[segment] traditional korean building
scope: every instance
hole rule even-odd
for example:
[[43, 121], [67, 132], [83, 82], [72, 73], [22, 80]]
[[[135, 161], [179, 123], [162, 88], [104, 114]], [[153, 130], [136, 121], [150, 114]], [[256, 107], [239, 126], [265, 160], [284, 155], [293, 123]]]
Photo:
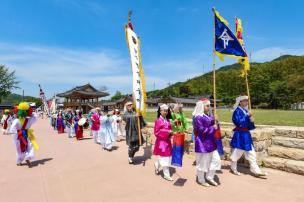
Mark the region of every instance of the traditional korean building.
[[63, 101], [64, 108], [71, 108], [75, 110], [78, 109], [83, 111], [83, 113], [86, 113], [93, 108], [98, 107], [101, 105], [99, 101], [99, 98], [108, 96], [109, 94], [105, 92], [99, 91], [93, 87], [93, 86], [88, 83], [88, 84], [82, 86], [78, 86], [74, 88], [63, 93], [57, 94], [58, 97], [60, 97], [64, 98], [64, 103]]
[[123, 109], [126, 102], [131, 101], [132, 101], [132, 98], [129, 96], [125, 96], [115, 101], [105, 102], [102, 103], [103, 108], [104, 107], [106, 106], [110, 109], [108, 110], [118, 109], [122, 110]]

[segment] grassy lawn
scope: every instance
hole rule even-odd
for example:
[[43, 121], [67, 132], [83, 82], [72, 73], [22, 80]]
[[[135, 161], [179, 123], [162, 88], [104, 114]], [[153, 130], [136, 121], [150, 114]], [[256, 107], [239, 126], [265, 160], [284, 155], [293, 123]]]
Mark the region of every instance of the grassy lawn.
[[[304, 128], [304, 111], [298, 111], [278, 110], [253, 110], [253, 114], [255, 118], [255, 122], [256, 124], [267, 125], [273, 125], [292, 126], [303, 126]], [[220, 109], [222, 110], [218, 110], [218, 114], [220, 121], [225, 122], [231, 122], [232, 113], [230, 110], [224, 109]], [[156, 117], [156, 112], [148, 112], [146, 118], [147, 122], [154, 122]], [[185, 115], [189, 118], [191, 118], [192, 111], [185, 111]]]

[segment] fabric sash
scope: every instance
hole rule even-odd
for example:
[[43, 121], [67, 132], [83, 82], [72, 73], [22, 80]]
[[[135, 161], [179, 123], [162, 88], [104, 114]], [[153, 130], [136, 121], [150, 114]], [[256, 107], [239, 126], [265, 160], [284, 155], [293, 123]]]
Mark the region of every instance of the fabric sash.
[[28, 122], [28, 121], [27, 117], [24, 121], [24, 122], [21, 129], [19, 130], [18, 131], [18, 137], [20, 144], [21, 152], [25, 152], [27, 148], [28, 143], [27, 136], [28, 138], [27, 130], [25, 128]]
[[235, 126], [234, 131], [247, 132], [250, 130], [248, 128], [244, 128], [236, 127]]

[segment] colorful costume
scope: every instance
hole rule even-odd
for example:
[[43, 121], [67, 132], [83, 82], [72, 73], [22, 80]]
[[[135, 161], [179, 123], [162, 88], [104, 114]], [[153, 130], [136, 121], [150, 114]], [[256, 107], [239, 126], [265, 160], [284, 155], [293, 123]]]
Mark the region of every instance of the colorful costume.
[[9, 134], [10, 128], [12, 124], [13, 120], [13, 115], [11, 115], [9, 110], [6, 110], [4, 111], [5, 113], [2, 118], [1, 122], [3, 125], [3, 135]]
[[171, 123], [173, 130], [174, 134], [173, 139], [172, 160], [171, 165], [177, 166], [181, 167], [182, 165], [183, 156], [184, 152], [184, 145], [185, 135], [184, 133], [187, 129], [188, 131], [189, 126], [188, 122], [186, 118], [182, 112], [178, 112], [180, 113], [172, 113], [172, 117], [173, 119]]
[[57, 114], [56, 126], [58, 133], [59, 134], [64, 133], [65, 126], [64, 124], [64, 120], [61, 112], [59, 112], [58, 116]]
[[100, 143], [99, 137], [98, 135], [100, 128], [100, 117], [99, 113], [95, 112], [94, 112], [91, 117], [92, 124], [91, 128], [95, 144], [96, 143]]
[[[155, 167], [157, 172], [161, 169], [162, 169], [164, 174], [164, 178], [170, 180], [171, 182], [172, 178], [170, 176], [169, 168], [171, 164], [172, 148], [171, 139], [171, 135], [172, 129], [171, 124], [169, 120], [160, 115], [158, 119], [155, 121], [154, 130], [154, 134], [156, 137], [153, 154], [157, 156], [158, 156], [158, 159], [155, 163]], [[168, 106], [164, 104], [164, 105], [160, 106], [161, 110], [168, 110]]]
[[37, 121], [38, 117], [37, 113], [32, 113], [32, 110], [28, 104], [29, 103], [20, 103], [18, 107], [18, 118], [13, 121], [11, 128], [11, 132], [13, 135], [13, 141], [15, 145], [16, 149], [17, 158], [16, 163], [17, 161], [17, 165], [21, 165], [21, 163], [25, 160], [30, 166], [30, 159], [31, 161], [34, 157], [34, 149], [38, 151], [39, 147], [34, 136], [33, 131], [30, 127]]
[[248, 96], [241, 96], [237, 98], [235, 107], [232, 118], [232, 120], [235, 126], [233, 137], [231, 141], [232, 153], [230, 157], [231, 161], [231, 169], [234, 174], [238, 175], [240, 174], [237, 170], [237, 162], [243, 154], [245, 154], [245, 158], [249, 161], [250, 165], [250, 171], [257, 175], [265, 175], [261, 170], [257, 164], [256, 159], [256, 153], [253, 146], [253, 143], [250, 131], [256, 128], [253, 122], [251, 122], [249, 114], [246, 108], [239, 107], [239, 103], [244, 100], [248, 100]]
[[216, 130], [214, 126], [215, 122], [214, 117], [210, 115], [204, 113], [204, 106], [209, 105], [210, 107], [210, 101], [206, 99], [201, 99], [203, 100], [198, 101], [196, 105], [195, 109], [193, 113], [194, 119], [195, 146], [196, 158], [197, 179], [199, 183], [205, 186], [209, 186], [205, 180], [205, 175], [206, 173], [206, 178], [212, 185], [218, 185], [214, 180], [215, 171], [221, 169], [221, 162], [220, 157], [218, 153], [215, 135], [215, 130]]
[[76, 116], [74, 118], [74, 126], [76, 135], [76, 139], [79, 140], [83, 138], [83, 126], [78, 125], [78, 122], [81, 118], [81, 114], [77, 109], [76, 114]]

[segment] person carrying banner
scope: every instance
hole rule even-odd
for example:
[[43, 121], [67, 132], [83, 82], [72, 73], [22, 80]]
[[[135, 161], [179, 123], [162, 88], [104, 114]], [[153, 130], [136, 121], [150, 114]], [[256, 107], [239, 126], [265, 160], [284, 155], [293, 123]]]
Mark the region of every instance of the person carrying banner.
[[216, 140], [215, 136], [215, 132], [218, 126], [217, 127], [216, 121], [213, 116], [209, 114], [210, 110], [210, 102], [207, 98], [203, 98], [196, 103], [196, 106], [192, 115], [194, 116], [194, 121], [195, 145], [196, 160], [197, 180], [198, 184], [205, 186], [210, 186], [210, 184], [217, 187], [218, 183], [214, 181], [215, 171], [221, 169], [221, 160], [217, 148]]
[[[125, 105], [124, 109], [123, 120], [126, 124], [125, 126], [126, 136], [126, 143], [128, 146], [128, 158], [129, 164], [133, 164], [133, 159], [135, 155], [136, 152], [138, 152], [141, 145], [139, 139], [140, 136], [143, 141], [142, 131], [140, 130], [143, 129], [146, 125], [146, 123], [141, 115], [135, 112], [133, 108], [133, 103], [128, 101]], [[139, 129], [138, 125], [139, 126], [141, 127]]]
[[250, 162], [250, 171], [255, 175], [259, 177], [268, 175], [266, 173], [262, 172], [257, 163], [256, 158], [256, 153], [253, 146], [253, 143], [250, 131], [251, 130], [255, 129], [254, 119], [252, 115], [248, 110], [248, 96], [244, 95], [240, 95], [236, 100], [232, 117], [232, 120], [235, 126], [234, 131], [233, 137], [230, 144], [232, 149], [232, 153], [230, 157], [231, 161], [231, 172], [236, 175], [240, 175], [237, 169], [237, 162], [242, 156], [244, 154], [246, 159]]

